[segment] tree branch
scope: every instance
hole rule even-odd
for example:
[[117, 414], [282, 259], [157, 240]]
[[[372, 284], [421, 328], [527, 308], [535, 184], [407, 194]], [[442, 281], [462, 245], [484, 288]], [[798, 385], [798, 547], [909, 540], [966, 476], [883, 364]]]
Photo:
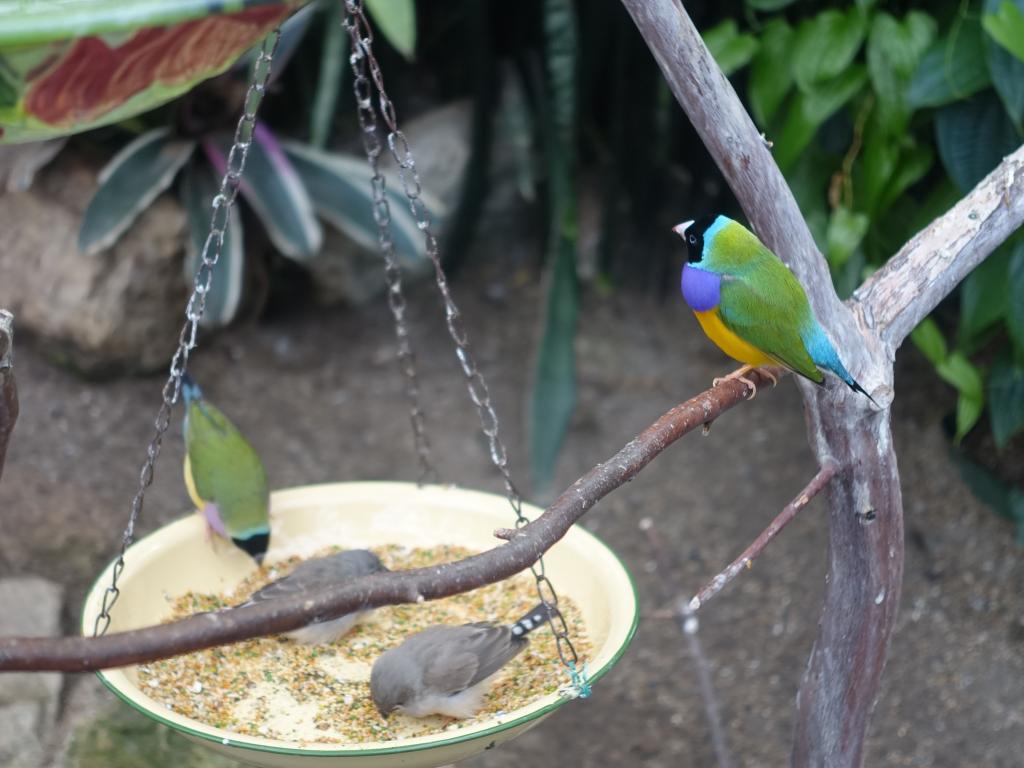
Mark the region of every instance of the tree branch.
[[0, 308], [0, 478], [2, 478], [8, 443], [16, 422], [19, 410], [16, 385], [13, 368], [13, 314]]
[[954, 207], [915, 236], [853, 294], [852, 303], [864, 326], [880, 336], [891, 357], [912, 329], [979, 264], [1012, 233], [1024, 224], [1024, 145], [1009, 156]]
[[735, 579], [744, 568], [749, 568], [775, 536], [796, 517], [797, 513], [821, 492], [838, 471], [838, 466], [834, 460], [828, 460], [795, 499], [789, 503], [735, 560], [697, 592], [688, 604], [689, 610], [695, 612]]
[[[302, 626], [319, 617], [335, 616], [363, 608], [436, 599], [464, 592], [507, 578], [529, 567], [599, 500], [637, 475], [651, 460], [683, 435], [713, 420], [745, 398], [746, 386], [735, 379], [710, 389], [667, 412], [612, 457], [583, 476], [553, 502], [541, 516], [521, 529], [505, 544], [466, 559], [436, 567], [377, 574], [309, 595], [295, 602], [273, 601], [212, 613], [200, 614], [167, 624], [98, 637], [28, 638], [0, 638], [0, 671], [23, 670], [87, 671], [144, 662], [259, 636], [275, 634]], [[755, 385], [766, 386], [770, 379], [755, 372]]]

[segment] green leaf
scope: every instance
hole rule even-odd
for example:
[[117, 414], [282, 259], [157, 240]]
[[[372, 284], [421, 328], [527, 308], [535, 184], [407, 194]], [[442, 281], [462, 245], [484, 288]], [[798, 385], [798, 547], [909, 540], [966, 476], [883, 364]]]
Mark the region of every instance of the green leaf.
[[325, 27], [323, 47], [318, 78], [311, 115], [310, 141], [313, 146], [322, 148], [326, 145], [335, 113], [344, 69], [346, 63], [349, 38], [347, 32], [342, 23], [344, 15], [343, 5], [339, 2], [328, 2], [324, 20]]
[[934, 39], [937, 27], [935, 20], [926, 13], [918, 11], [909, 12], [902, 23], [886, 12], [879, 12], [873, 17], [867, 45], [867, 65], [878, 101], [877, 107], [880, 121], [890, 134], [904, 130], [910, 111], [906, 104], [906, 89], [922, 55]]
[[1014, 240], [1008, 241], [1007, 246], [1013, 252], [1010, 258], [1009, 271], [1008, 303], [1009, 307], [1007, 317], [1009, 331], [1019, 348], [1024, 349], [1024, 235], [1019, 235]]
[[[220, 256], [213, 270], [210, 290], [207, 294], [201, 324], [205, 327], [215, 328], [227, 326], [235, 317], [240, 306], [244, 284], [244, 248], [243, 231], [238, 206], [231, 206]], [[193, 161], [186, 166], [182, 186], [182, 202], [186, 213], [190, 234], [184, 267], [186, 281], [190, 286], [200, 265], [203, 248], [210, 230], [212, 200], [219, 190], [219, 184], [208, 168]]]
[[821, 124], [858, 93], [867, 81], [867, 74], [863, 65], [853, 65], [831, 82], [818, 84], [811, 92], [798, 92], [789, 109], [775, 145], [775, 159], [785, 172], [795, 162], [810, 143]]
[[873, 210], [886, 209], [909, 188], [924, 177], [934, 164], [935, 158], [931, 148], [925, 145], [912, 145], [901, 150], [897, 166], [876, 202], [877, 207]]
[[984, 409], [984, 401], [982, 397], [961, 393], [958, 397], [956, 409], [956, 433], [953, 440], [958, 443], [964, 438], [977, 423]]
[[[311, 257], [319, 251], [322, 243], [322, 231], [315, 217], [311, 198], [277, 141], [266, 127], [258, 122], [254, 130], [246, 167], [239, 189], [258, 216], [275, 248], [284, 256], [297, 260]], [[204, 149], [218, 172], [223, 173], [227, 151], [230, 146], [230, 137], [223, 135], [203, 142]]]
[[547, 71], [550, 94], [551, 118], [562, 152], [571, 152], [575, 145], [576, 99], [576, 72], [578, 51], [575, 14], [570, 0], [545, 0], [543, 5]]
[[757, 11], [770, 12], [779, 10], [792, 4], [796, 0], [746, 0], [746, 5], [750, 8]]
[[1016, 5], [1009, 0], [986, 0], [985, 5], [986, 14], [982, 17], [982, 25], [989, 36], [1020, 61], [1024, 61], [1024, 14], [1019, 1]]
[[755, 57], [751, 66], [748, 93], [750, 103], [756, 119], [762, 127], [766, 127], [775, 114], [792, 85], [793, 77], [788, 57], [794, 31], [784, 19], [773, 19], [762, 29], [760, 50]]
[[1012, 120], [1020, 131], [1024, 125], [1024, 12], [1024, 0], [1016, 0], [1016, 5], [1008, 0], [985, 0], [985, 10], [991, 13], [983, 17], [982, 24], [987, 34], [984, 43], [987, 64], [994, 86]]
[[791, 59], [794, 77], [799, 88], [806, 92], [811, 91], [815, 86], [838, 76], [849, 67], [861, 46], [866, 32], [866, 17], [861, 9], [853, 7], [844, 12], [832, 9], [821, 12], [816, 17], [803, 21], [798, 28], [792, 50]]
[[984, 54], [981, 27], [975, 20], [965, 19], [954, 27], [949, 35], [936, 43], [923, 55], [912, 78], [907, 91], [907, 102], [912, 109], [942, 106], [968, 97], [990, 85], [991, 81]]
[[[379, 250], [378, 230], [374, 216], [371, 184], [372, 172], [364, 158], [338, 153], [329, 153], [311, 146], [285, 141], [282, 145], [305, 188], [308, 192], [319, 215], [362, 247], [375, 252]], [[424, 237], [411, 213], [399, 179], [391, 174], [385, 174], [385, 187], [390, 210], [392, 237], [397, 257], [405, 268], [417, 269], [426, 264]], [[422, 191], [421, 197], [433, 221], [440, 221], [448, 214], [447, 209], [428, 192]]]
[[854, 212], [840, 205], [830, 216], [826, 238], [827, 246], [827, 258], [832, 269], [838, 269], [845, 263], [859, 246], [867, 232], [870, 224], [870, 220], [867, 214]]
[[937, 142], [940, 156], [947, 171], [964, 193], [969, 191], [999, 164], [1004, 156], [1010, 154], [1019, 146], [1021, 139], [1005, 111], [1001, 102], [991, 90], [967, 100], [948, 105], [937, 112], [935, 121]]
[[963, 395], [979, 400], [983, 400], [983, 385], [981, 375], [977, 368], [967, 358], [961, 351], [954, 351], [936, 365], [936, 370], [941, 378], [953, 386]]
[[195, 141], [178, 139], [172, 136], [169, 128], [163, 127], [144, 133], [126, 146], [112, 158], [99, 174], [99, 185], [85, 212], [78, 236], [78, 248], [86, 254], [93, 254], [112, 246], [139, 215], [172, 183], [175, 176], [191, 155], [195, 147]]
[[728, 19], [701, 34], [703, 39], [714, 59], [724, 74], [728, 76], [749, 63], [758, 50], [759, 42], [753, 35], [739, 32], [735, 19]]
[[1007, 348], [994, 365], [989, 376], [988, 389], [990, 418], [993, 435], [997, 445], [1001, 448], [1016, 434], [1024, 428], [1024, 364], [1014, 358], [1013, 351]]
[[937, 368], [946, 358], [948, 354], [948, 348], [944, 337], [934, 320], [929, 315], [911, 332], [911, 340], [922, 353]]
[[950, 456], [960, 473], [962, 479], [974, 495], [1000, 517], [1015, 519], [1015, 489], [1003, 481], [989, 470], [972, 460], [961, 449], [950, 447]]
[[415, 59], [416, 35], [416, 14], [414, 0], [365, 0], [365, 5], [374, 23], [387, 41], [409, 61]]
[[972, 352], [979, 336], [990, 327], [1008, 315], [1010, 297], [1010, 287], [1007, 277], [1011, 252], [1005, 245], [995, 251], [968, 275], [961, 285], [959, 327], [959, 348]]

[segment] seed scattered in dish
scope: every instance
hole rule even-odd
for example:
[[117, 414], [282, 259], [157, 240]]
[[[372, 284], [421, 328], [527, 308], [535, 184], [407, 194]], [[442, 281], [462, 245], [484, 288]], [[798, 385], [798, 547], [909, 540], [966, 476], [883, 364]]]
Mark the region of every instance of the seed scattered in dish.
[[[507, 580], [443, 600], [378, 608], [338, 642], [324, 646], [307, 646], [279, 637], [256, 639], [138, 666], [138, 684], [152, 698], [178, 714], [240, 734], [301, 743], [354, 743], [391, 740], [453, 730], [504, 715], [558, 689], [568, 678], [561, 666], [552, 633], [547, 628], [533, 633], [528, 647], [507, 665], [490, 689], [481, 712], [467, 720], [456, 721], [440, 716], [416, 719], [396, 714], [384, 721], [372, 704], [368, 681], [373, 662], [384, 651], [430, 625], [488, 621], [511, 624], [538, 603], [534, 582], [528, 571]], [[301, 560], [295, 557], [253, 574], [230, 593], [218, 595], [190, 592], [171, 600], [171, 619], [239, 604], [263, 585], [290, 572]], [[460, 559], [475, 553], [467, 548], [447, 546], [418, 549], [389, 545], [372, 549], [391, 570], [424, 567]], [[583, 663], [592, 652], [579, 609], [569, 597], [561, 596], [559, 604], [570, 630], [570, 635]], [[315, 554], [320, 557], [340, 550], [336, 546]]]

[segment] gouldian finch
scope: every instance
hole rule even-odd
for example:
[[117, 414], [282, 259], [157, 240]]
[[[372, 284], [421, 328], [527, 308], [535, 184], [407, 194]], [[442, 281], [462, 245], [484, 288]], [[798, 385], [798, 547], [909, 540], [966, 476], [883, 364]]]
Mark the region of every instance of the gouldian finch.
[[206, 520], [209, 530], [230, 540], [260, 564], [268, 548], [270, 534], [268, 513], [269, 495], [267, 476], [258, 455], [238, 430], [221, 411], [204, 399], [200, 389], [191, 377], [186, 374], [182, 377], [182, 392], [185, 403], [184, 435], [185, 441], [184, 478], [190, 497]]
[[[299, 564], [290, 574], [267, 585], [253, 594], [247, 602], [256, 603], [285, 598], [291, 598], [345, 582], [365, 575], [388, 570], [374, 553], [361, 549], [345, 551], [331, 555], [307, 560]], [[330, 643], [346, 634], [368, 611], [359, 611], [332, 618], [318, 619], [306, 626], [284, 634], [285, 636], [304, 644], [315, 644]]]
[[[756, 386], [743, 375], [758, 367], [780, 365], [820, 385], [824, 383], [822, 369], [832, 372], [851, 388], [875, 402], [846, 369], [813, 312], [803, 288], [789, 268], [751, 232], [736, 221], [720, 215], [682, 223], [672, 229], [686, 241], [688, 257], [681, 276], [682, 294], [707, 336], [729, 356], [746, 365], [725, 378], [738, 378], [756, 394]], [[715, 386], [725, 379], [715, 379]], [[775, 377], [763, 370], [774, 382]]]
[[487, 622], [468, 623], [460, 626], [440, 625], [431, 626], [407, 638], [402, 644], [383, 653], [372, 666], [370, 681], [371, 696], [380, 714], [385, 718], [395, 711], [414, 717], [440, 714], [455, 718], [469, 718], [480, 709], [492, 676], [529, 644], [528, 633], [546, 622], [550, 613], [542, 603], [512, 625], [496, 626]]

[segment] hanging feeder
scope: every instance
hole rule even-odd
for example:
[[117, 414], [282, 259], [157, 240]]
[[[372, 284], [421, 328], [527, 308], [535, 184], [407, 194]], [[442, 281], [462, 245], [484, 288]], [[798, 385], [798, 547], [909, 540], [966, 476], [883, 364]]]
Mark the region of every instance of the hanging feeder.
[[[311, 554], [333, 544], [349, 548], [400, 544], [419, 547], [456, 545], [479, 551], [497, 545], [493, 531], [508, 524], [508, 504], [504, 497], [447, 486], [418, 486], [406, 483], [370, 482], [306, 486], [272, 493], [271, 520], [275, 537], [267, 561]], [[570, 699], [557, 693], [544, 696], [523, 707], [461, 728], [418, 737], [356, 744], [303, 743], [236, 734], [178, 714], [148, 695], [135, 666], [99, 673], [103, 683], [130, 706], [190, 738], [228, 756], [257, 766], [439, 766], [463, 759], [524, 733]], [[119, 631], [157, 624], [170, 617], [170, 598], [192, 591], [230, 591], [255, 568], [250, 558], [231, 546], [211, 547], [201, 518], [194, 513], [143, 538], [126, 552], [129, 565], [120, 581], [122, 591], [109, 631]], [[637, 599], [629, 574], [613, 552], [594, 536], [576, 525], [545, 556], [546, 570], [562, 595], [571, 598], [580, 609], [594, 650], [587, 662], [591, 682], [602, 677], [624, 653], [637, 625]], [[113, 564], [97, 580], [85, 601], [82, 631], [91, 634]], [[523, 510], [538, 515], [538, 508]]]
[[[384, 90], [383, 76], [372, 52], [373, 37], [360, 0], [346, 0], [345, 27], [351, 38], [357, 113], [373, 178], [374, 205], [398, 347], [398, 359], [404, 372], [421, 483], [347, 483], [296, 488], [272, 493], [270, 502], [271, 544], [268, 561], [311, 556], [332, 545], [344, 548], [399, 546], [417, 548], [447, 545], [480, 551], [495, 547], [494, 531], [514, 521], [518, 527], [542, 511], [524, 504], [513, 483], [486, 381], [476, 365], [463, 320], [448, 287], [409, 143], [398, 127], [394, 107]], [[250, 764], [262, 766], [351, 765], [437, 766], [454, 762], [503, 742], [530, 728], [574, 696], [587, 694], [590, 683], [604, 675], [625, 651], [638, 622], [636, 597], [628, 572], [608, 547], [576, 526], [532, 567], [537, 593], [552, 619], [548, 623], [569, 684], [511, 711], [451, 726], [440, 732], [381, 741], [318, 743], [315, 734], [291, 741], [231, 732], [183, 715], [148, 695], [137, 666], [99, 673], [104, 683], [128, 704], [194, 740]], [[233, 547], [210, 547], [202, 518], [193, 514], [134, 543], [134, 531], [196, 338], [213, 272], [223, 246], [225, 221], [235, 198], [280, 34], [276, 29], [265, 39], [253, 66], [253, 75], [220, 188], [212, 204], [210, 232], [205, 243], [174, 356], [122, 542], [120, 553], [92, 587], [83, 610], [83, 633], [93, 635], [154, 625], [172, 617], [171, 599], [190, 593], [230, 592], [254, 572], [252, 560]], [[377, 128], [387, 131], [387, 145], [398, 166], [402, 186], [425, 243], [444, 304], [446, 323], [493, 464], [505, 482], [506, 498], [422, 482], [438, 474], [431, 463], [398, 265], [389, 228], [390, 215], [379, 163], [383, 148]], [[593, 649], [580, 659], [558, 605], [555, 585], [577, 605]]]

